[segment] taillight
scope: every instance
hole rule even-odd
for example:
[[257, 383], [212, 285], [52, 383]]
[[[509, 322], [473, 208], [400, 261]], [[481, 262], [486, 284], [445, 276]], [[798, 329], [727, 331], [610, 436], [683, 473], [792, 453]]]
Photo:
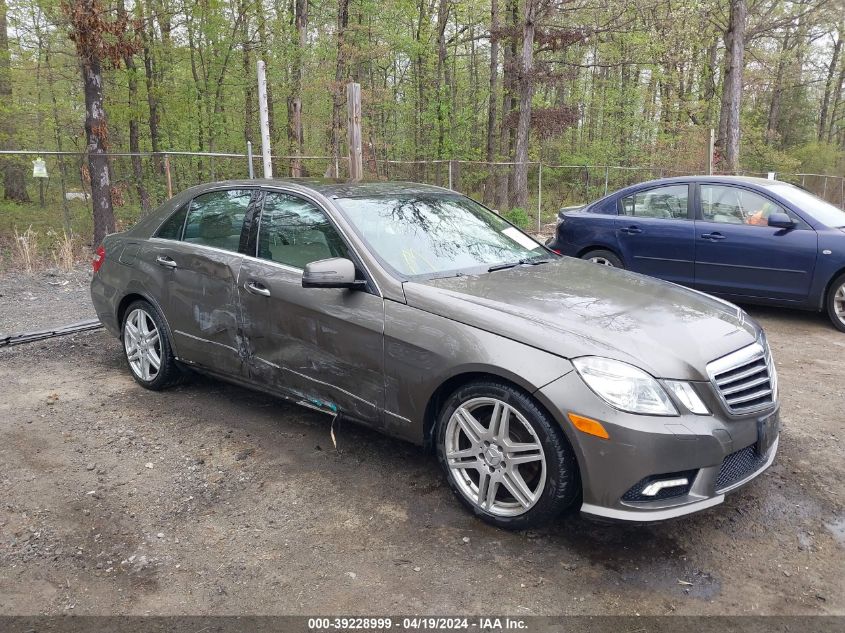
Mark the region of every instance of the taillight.
[[562, 255], [562, 252], [560, 250], [554, 249], [552, 247], [551, 251], [558, 255]]
[[92, 261], [92, 265], [94, 273], [97, 273], [104, 262], [106, 254], [103, 246], [99, 246], [96, 251], [95, 257]]

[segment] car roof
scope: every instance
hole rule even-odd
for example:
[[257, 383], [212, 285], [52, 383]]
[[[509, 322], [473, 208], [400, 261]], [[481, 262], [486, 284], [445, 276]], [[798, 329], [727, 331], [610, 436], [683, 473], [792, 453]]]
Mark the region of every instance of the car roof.
[[378, 197], [402, 195], [441, 194], [458, 195], [457, 192], [441, 187], [419, 183], [403, 181], [352, 181], [339, 179], [321, 178], [282, 178], [274, 179], [229, 180], [203, 184], [193, 188], [193, 196], [206, 189], [219, 188], [223, 186], [237, 187], [250, 186], [291, 186], [301, 189], [311, 190], [329, 198], [364, 197]]
[[642, 185], [665, 184], [697, 182], [708, 182], [739, 183], [752, 184], [760, 186], [771, 186], [775, 184], [788, 184], [780, 181], [763, 178], [747, 176], [721, 175], [689, 175], [664, 178], [641, 182], [624, 188], [638, 187]]

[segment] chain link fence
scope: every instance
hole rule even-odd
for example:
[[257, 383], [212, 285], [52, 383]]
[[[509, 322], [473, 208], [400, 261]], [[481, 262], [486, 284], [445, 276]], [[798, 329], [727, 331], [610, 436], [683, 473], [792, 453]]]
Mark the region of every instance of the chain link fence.
[[[364, 162], [365, 175], [370, 179], [415, 181], [432, 184], [462, 192], [520, 221], [527, 229], [546, 232], [561, 207], [585, 204], [620, 188], [643, 181], [666, 177], [691, 175], [695, 172], [652, 166], [574, 165], [533, 162], [527, 164], [528, 196], [522, 209], [512, 209], [515, 163], [453, 160], [400, 161], [368, 158]], [[210, 181], [249, 178], [251, 174], [262, 175], [261, 155], [250, 156], [246, 153], [174, 152], [156, 153], [109, 153], [115, 213], [119, 228], [125, 228], [173, 194], [194, 185]], [[90, 188], [86, 154], [77, 152], [5, 152], [0, 152], [0, 162], [15, 162], [25, 170], [31, 204], [13, 206], [4, 204], [0, 213], [0, 234], [12, 234], [13, 228], [26, 229], [30, 224], [37, 230], [63, 230], [89, 236], [92, 230]], [[320, 177], [337, 173], [342, 179], [348, 176], [347, 160], [321, 156], [273, 156], [274, 176], [287, 177], [296, 170], [304, 177]], [[775, 178], [801, 186], [837, 206], [845, 209], [845, 177], [819, 174], [776, 173]], [[34, 160], [43, 160], [47, 178], [32, 178]], [[742, 172], [742, 175], [768, 177], [766, 173]]]

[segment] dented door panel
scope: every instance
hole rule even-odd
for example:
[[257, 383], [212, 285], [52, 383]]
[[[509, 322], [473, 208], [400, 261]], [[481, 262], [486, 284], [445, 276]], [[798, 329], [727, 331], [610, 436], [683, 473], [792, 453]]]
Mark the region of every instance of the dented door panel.
[[[175, 347], [181, 360], [209, 368], [220, 373], [241, 376], [245, 373], [239, 346], [237, 279], [243, 256], [222, 250], [176, 242], [151, 240], [145, 252], [145, 266], [157, 277], [162, 307], [173, 334]], [[173, 261], [172, 267], [160, 264], [158, 257]]]
[[[301, 270], [246, 257], [241, 269], [238, 290], [241, 304], [243, 344], [247, 358], [247, 371], [250, 378], [266, 387], [285, 393], [328, 411], [339, 413], [375, 426], [380, 425], [384, 394], [383, 361], [383, 299], [370, 293], [343, 289], [306, 289], [301, 286]], [[269, 291], [269, 296], [248, 291], [250, 282]]]

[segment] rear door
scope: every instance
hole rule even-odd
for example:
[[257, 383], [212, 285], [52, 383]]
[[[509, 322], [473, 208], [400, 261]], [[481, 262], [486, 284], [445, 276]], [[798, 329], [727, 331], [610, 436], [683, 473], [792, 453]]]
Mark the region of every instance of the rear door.
[[[817, 257], [817, 233], [796, 215], [757, 191], [738, 186], [721, 184], [700, 184], [698, 192], [698, 209], [695, 223], [696, 241], [695, 287], [707, 292], [731, 296], [737, 299], [752, 298], [792, 301], [803, 301], [808, 295]], [[795, 229], [781, 229], [767, 226], [768, 216], [775, 212], [788, 214], [796, 224]]]
[[239, 349], [237, 277], [244, 257], [238, 251], [245, 236], [243, 230], [244, 220], [255, 190], [245, 189], [229, 189], [204, 193], [194, 198], [188, 208], [183, 227], [178, 227], [175, 215], [169, 229], [167, 221], [155, 238], [149, 240], [144, 264], [154, 269], [160, 287], [159, 300], [171, 329], [177, 354], [180, 359], [222, 374], [240, 376], [244, 375], [244, 364]]
[[302, 288], [302, 273], [306, 263], [334, 257], [356, 258], [324, 210], [314, 201], [296, 194], [277, 191], [266, 191], [258, 231], [256, 257], [246, 257], [241, 269], [238, 289], [243, 317], [242, 330], [249, 360], [247, 369], [252, 380], [271, 389], [292, 393], [307, 403], [372, 423], [378, 421], [384, 398], [383, 351], [384, 314], [383, 300], [374, 290]]
[[620, 200], [616, 225], [622, 259], [628, 269], [674, 282], [691, 286], [694, 280], [694, 256], [695, 234], [689, 184], [672, 184], [641, 190]]

